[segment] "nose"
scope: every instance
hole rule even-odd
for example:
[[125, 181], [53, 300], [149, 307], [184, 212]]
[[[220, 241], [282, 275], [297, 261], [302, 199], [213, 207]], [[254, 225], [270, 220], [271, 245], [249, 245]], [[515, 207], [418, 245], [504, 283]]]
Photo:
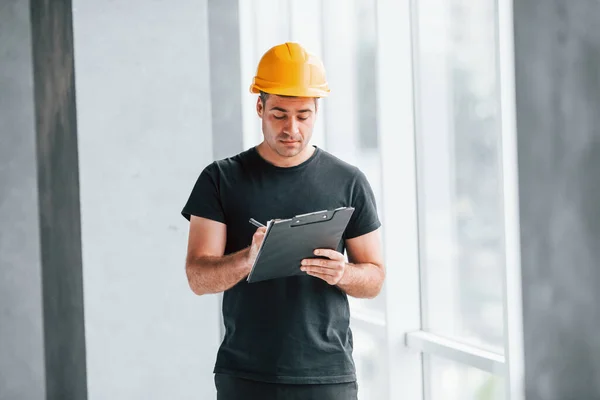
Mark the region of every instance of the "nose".
[[289, 118], [284, 131], [286, 133], [289, 135], [297, 135], [299, 132], [299, 124], [296, 118]]

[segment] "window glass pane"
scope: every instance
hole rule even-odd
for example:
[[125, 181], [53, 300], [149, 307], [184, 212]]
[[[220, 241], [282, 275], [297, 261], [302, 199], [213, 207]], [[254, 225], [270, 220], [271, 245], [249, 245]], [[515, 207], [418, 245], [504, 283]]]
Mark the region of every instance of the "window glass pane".
[[505, 382], [503, 378], [478, 369], [467, 366], [441, 358], [430, 356], [425, 356], [425, 372], [427, 400], [506, 400], [504, 389]]
[[423, 321], [426, 330], [501, 352], [503, 347], [503, 275], [504, 263], [502, 194], [501, 190], [500, 129], [498, 75], [496, 64], [497, 45], [495, 32], [496, 5], [494, 0], [469, 1], [465, 0], [419, 0], [417, 4], [415, 46], [417, 145], [421, 263], [423, 270]]
[[[289, 0], [291, 37], [291, 41], [298, 42], [308, 50], [322, 58], [323, 54], [322, 47], [322, 35], [321, 0]], [[314, 127], [311, 143], [321, 148], [326, 149], [324, 138], [324, 117], [326, 110], [326, 101], [321, 101], [319, 105], [319, 114]]]
[[[376, 86], [376, 30], [375, 21], [376, 7], [375, 0], [330, 0], [322, 2], [324, 20], [336, 22], [323, 24], [323, 57], [332, 94], [324, 100], [325, 109], [321, 116], [324, 120], [326, 149], [341, 159], [358, 167], [365, 173], [373, 189], [379, 210], [381, 210], [381, 171], [377, 121]], [[349, 299], [353, 309], [367, 312], [383, 319], [385, 304], [384, 296], [383, 292], [377, 298], [368, 300]]]
[[[322, 147], [343, 160], [357, 166], [364, 172], [372, 186], [378, 205], [380, 204], [381, 192], [380, 178], [381, 174], [378, 142], [377, 138], [375, 76], [375, 0], [309, 0], [291, 0], [293, 38], [323, 58], [332, 95], [319, 102], [319, 125], [315, 127], [312, 143]], [[356, 366], [360, 400], [385, 399], [387, 394], [386, 330], [379, 325], [353, 318], [351, 324], [354, 345], [353, 356]], [[367, 319], [384, 320], [384, 294], [375, 299], [365, 300], [348, 297], [351, 307], [351, 314], [355, 317], [360, 314]], [[335, 23], [323, 23], [323, 21], [335, 21]], [[321, 128], [324, 134], [321, 139]]]
[[354, 343], [353, 357], [355, 361], [357, 376], [359, 400], [381, 400], [387, 398], [387, 372], [385, 329], [383, 328], [360, 322], [352, 322], [352, 328]]

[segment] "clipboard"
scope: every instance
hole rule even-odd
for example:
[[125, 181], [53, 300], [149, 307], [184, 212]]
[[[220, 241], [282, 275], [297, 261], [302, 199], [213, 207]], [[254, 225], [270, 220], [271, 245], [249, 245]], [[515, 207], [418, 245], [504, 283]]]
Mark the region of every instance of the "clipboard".
[[314, 250], [320, 248], [337, 250], [348, 223], [354, 211], [354, 207], [341, 207], [333, 210], [325, 210], [296, 216], [289, 219], [268, 221], [265, 236], [251, 271], [247, 278], [247, 283], [252, 283], [272, 279], [307, 274], [300, 270], [301, 261], [306, 258], [323, 258], [314, 255]]

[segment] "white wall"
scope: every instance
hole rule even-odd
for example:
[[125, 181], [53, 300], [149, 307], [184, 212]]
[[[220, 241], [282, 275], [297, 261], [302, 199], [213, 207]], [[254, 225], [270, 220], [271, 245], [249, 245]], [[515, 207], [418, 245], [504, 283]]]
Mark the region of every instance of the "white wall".
[[206, 0], [148, 2], [140, 0], [101, 2], [74, 0], [74, 31], [80, 166], [85, 309], [89, 398], [93, 400], [144, 399], [214, 399], [212, 369], [219, 342], [218, 301], [216, 296], [195, 297], [189, 290], [184, 271], [188, 224], [179, 213], [199, 172], [212, 158]]

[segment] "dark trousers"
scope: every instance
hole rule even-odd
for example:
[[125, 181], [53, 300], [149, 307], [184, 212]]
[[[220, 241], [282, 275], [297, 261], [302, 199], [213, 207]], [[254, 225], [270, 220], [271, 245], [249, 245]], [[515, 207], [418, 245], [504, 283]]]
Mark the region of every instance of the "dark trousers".
[[261, 382], [239, 378], [224, 374], [215, 374], [215, 383], [217, 391], [217, 400], [252, 400], [256, 399], [265, 400], [357, 400], [358, 387], [356, 382], [333, 384], [281, 384]]

